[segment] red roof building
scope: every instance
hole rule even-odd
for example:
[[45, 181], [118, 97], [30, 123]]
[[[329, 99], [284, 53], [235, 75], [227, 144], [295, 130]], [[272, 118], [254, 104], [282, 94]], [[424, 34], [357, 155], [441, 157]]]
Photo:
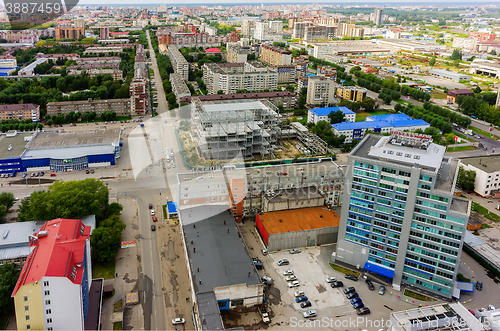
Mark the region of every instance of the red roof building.
[[31, 251], [24, 265], [17, 283], [12, 294], [15, 304], [17, 325], [19, 329], [57, 329], [79, 330], [83, 329], [89, 306], [88, 302], [92, 276], [90, 250], [90, 236], [91, 228], [83, 224], [80, 220], [70, 219], [55, 219], [45, 223], [39, 231], [32, 236], [29, 247]]

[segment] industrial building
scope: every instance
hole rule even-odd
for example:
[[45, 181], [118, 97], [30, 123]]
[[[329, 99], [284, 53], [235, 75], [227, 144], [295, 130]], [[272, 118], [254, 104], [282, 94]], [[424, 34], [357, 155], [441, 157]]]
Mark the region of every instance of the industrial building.
[[206, 63], [202, 66], [203, 72], [203, 80], [207, 88], [209, 94], [217, 94], [220, 89], [225, 94], [233, 94], [240, 90], [252, 92], [267, 90], [273, 91], [277, 89], [278, 79], [278, 73], [272, 71], [261, 63], [256, 61], [241, 63]]
[[177, 73], [173, 73], [169, 75], [169, 76], [172, 88], [172, 92], [174, 92], [176, 99], [177, 103], [180, 104], [180, 99], [183, 98], [191, 96], [191, 93], [185, 82], [185, 81], [181, 75]]
[[490, 156], [474, 157], [466, 157], [461, 160], [465, 170], [472, 170], [476, 172], [476, 175], [474, 187], [474, 191], [479, 195], [483, 197], [494, 196], [498, 193], [500, 193], [500, 155], [488, 155]]
[[82, 101], [48, 102], [47, 105], [47, 114], [52, 115], [64, 115], [71, 112], [78, 112], [82, 114], [86, 112], [95, 112], [98, 117], [104, 112], [108, 111], [115, 112], [119, 116], [130, 116], [130, 98], [124, 98], [122, 99], [115, 99], [95, 100], [91, 99]]
[[277, 108], [266, 100], [241, 102], [203, 102], [196, 99], [192, 100], [191, 122], [194, 130], [193, 134], [199, 148], [200, 155], [207, 159], [231, 159], [241, 155], [244, 159], [249, 159], [256, 155], [263, 157], [272, 155], [280, 130], [278, 126], [279, 116], [277, 112]]
[[5, 120], [18, 120], [22, 121], [30, 119], [34, 123], [39, 122], [40, 118], [40, 106], [33, 104], [13, 104], [9, 105], [0, 105], [0, 121]]
[[344, 118], [346, 122], [355, 122], [356, 114], [355, 112], [351, 110], [346, 107], [326, 107], [324, 108], [317, 108], [308, 110], [308, 117], [307, 122], [316, 124], [320, 121], [325, 121], [330, 122], [329, 115], [331, 112], [335, 112], [340, 111], [344, 114]]
[[[428, 306], [415, 308], [391, 313], [388, 322], [389, 327], [387, 331], [429, 331], [433, 330], [450, 331], [482, 331], [486, 330], [478, 319], [478, 315], [475, 316], [470, 313], [470, 311], [459, 302], [448, 304], [444, 303]], [[499, 331], [494, 329], [492, 330]]]
[[44, 224], [38, 232], [32, 234], [29, 247], [31, 252], [24, 265], [12, 295], [14, 299], [17, 326], [22, 329], [67, 330], [84, 330], [90, 307], [89, 303], [92, 280], [92, 269], [90, 245], [90, 228], [82, 224], [79, 220], [67, 219], [55, 219]]
[[[451, 80], [456, 82], [465, 81], [470, 81], [471, 77], [465, 74], [462, 74], [442, 69], [431, 69], [430, 68], [429, 73], [433, 76], [443, 79]], [[471, 66], [471, 74], [472, 72], [472, 64]]]
[[220, 315], [220, 311], [254, 306], [263, 303], [264, 297], [263, 286], [253, 263], [252, 259], [235, 222], [227, 205], [213, 204], [205, 204], [205, 205], [181, 208], [179, 212], [179, 218], [185, 250], [189, 278], [191, 283], [194, 322], [196, 330], [223, 330], [224, 326]]
[[176, 46], [171, 45], [169, 46], [168, 47], [168, 52], [167, 54], [169, 58], [175, 73], [180, 75], [182, 79], [186, 80], [187, 82], [188, 78], [189, 70], [189, 65], [188, 63], [184, 57], [180, 52]]
[[474, 59], [471, 64], [470, 67], [469, 73], [472, 74], [480, 74], [484, 73], [486, 75], [496, 78], [500, 78], [500, 65], [497, 61], [488, 60]]
[[433, 143], [431, 136], [392, 130], [391, 136], [367, 135], [354, 149], [349, 155], [346, 176], [346, 181], [353, 183], [351, 195], [344, 195], [343, 205], [350, 207], [342, 209], [339, 230], [337, 250], [332, 256], [332, 260], [362, 269], [366, 272], [374, 273], [387, 280], [395, 290], [400, 290], [402, 286], [413, 287], [425, 292], [448, 299], [459, 296], [455, 284], [461, 252], [472, 202], [454, 196], [460, 161], [445, 155], [445, 147]]
[[308, 78], [307, 94], [306, 103], [309, 105], [328, 105], [334, 102], [335, 98], [335, 93], [336, 81], [326, 77], [318, 76], [313, 76]]
[[367, 117], [365, 121], [361, 122], [346, 122], [334, 124], [332, 126], [333, 132], [338, 136], [343, 135], [346, 137], [345, 142], [350, 143], [354, 139], [360, 140], [365, 134], [368, 129], [376, 133], [380, 133], [385, 134], [389, 133], [393, 130], [408, 131], [414, 131], [418, 129], [424, 130], [430, 126], [430, 124], [421, 119], [413, 119], [405, 114], [390, 114], [388, 115], [379, 115]]
[[[339, 216], [333, 211], [323, 206], [313, 207], [305, 207], [298, 209], [260, 213], [256, 215], [256, 226], [262, 239], [264, 242], [268, 251], [288, 250], [292, 248], [313, 246], [336, 243], [339, 227]], [[292, 200], [293, 205], [301, 199]]]
[[6, 173], [30, 171], [65, 171], [80, 170], [84, 168], [114, 165], [119, 148], [120, 130], [96, 130], [59, 133], [55, 132], [36, 132], [32, 134], [12, 132], [7, 134], [5, 138], [0, 140], [0, 173]]

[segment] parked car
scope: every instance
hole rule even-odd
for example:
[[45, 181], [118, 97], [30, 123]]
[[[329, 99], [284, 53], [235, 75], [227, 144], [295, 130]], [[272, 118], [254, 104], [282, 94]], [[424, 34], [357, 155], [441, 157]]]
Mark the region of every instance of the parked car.
[[357, 298], [352, 299], [351, 298], [350, 303], [353, 305], [357, 303], [362, 302], [361, 298], [357, 297]]
[[151, 230], [154, 231], [156, 230], [156, 226], [154, 225], [155, 224], [151, 225]]
[[281, 259], [278, 263], [278, 266], [287, 265], [289, 265], [289, 261], [285, 259], [282, 260]]
[[351, 292], [353, 293], [348, 293], [346, 296], [346, 298], [350, 300], [356, 298], [360, 297], [358, 296], [360, 295], [356, 292]]
[[488, 310], [495, 310], [496, 308], [492, 305], [488, 305]]
[[476, 288], [478, 291], [482, 291], [483, 287], [483, 285], [482, 281], [477, 281], [476, 284]]
[[365, 305], [361, 302], [354, 304], [353, 307], [355, 309], [363, 308], [364, 306]]
[[297, 297], [303, 296], [305, 295], [303, 291], [296, 291], [295, 293], [294, 291], [294, 296]]
[[378, 292], [380, 295], [384, 295], [385, 291], [385, 286], [381, 285], [383, 286], [380, 286], [380, 288]]
[[290, 275], [285, 277], [285, 281], [292, 281], [297, 280], [297, 277], [294, 275]]
[[303, 316], [306, 318], [314, 317], [318, 315], [317, 314], [315, 310], [309, 310], [305, 312], [304, 311]]
[[301, 250], [296, 248], [297, 249], [294, 249], [290, 250], [290, 254], [296, 254], [301, 252]]
[[468, 311], [474, 316], [475, 316], [475, 312], [473, 310], [469, 309]]
[[355, 292], [355, 288], [353, 287], [349, 287], [343, 290], [344, 294], [346, 294], [350, 293]]
[[358, 315], [361, 315], [370, 314], [370, 309], [366, 307], [362, 307], [364, 308], [360, 308], [357, 312]]
[[154, 221], [152, 222], [157, 222], [157, 217], [155, 216], [153, 216], [152, 220]]
[[[27, 173], [23, 173], [22, 178], [26, 178], [27, 177]], [[5, 177], [3, 175], [2, 173], [2, 177]]]
[[151, 211], [151, 215], [154, 216], [155, 215], [155, 211], [153, 208]]
[[262, 254], [263, 254], [265, 257], [268, 253], [266, 249], [261, 249]]
[[44, 176], [44, 172], [42, 172], [44, 171], [40, 172], [40, 176]]
[[285, 270], [283, 273], [284, 276], [293, 275], [294, 273], [294, 271], [289, 269], [290, 270]]
[[148, 206], [149, 209], [152, 209], [153, 207], [152, 203], [149, 203]]
[[259, 260], [255, 260], [253, 261], [255, 266], [257, 270], [261, 270], [263, 269], [263, 265], [262, 262], [258, 261]]
[[35, 173], [31, 173], [31, 177], [34, 177], [35, 175]]
[[331, 283], [336, 281], [336, 278], [334, 277], [328, 277], [326, 280], [327, 283]]
[[350, 280], [357, 281], [358, 279], [357, 277], [351, 274], [345, 274], [345, 278]]
[[176, 318], [172, 320], [172, 324], [176, 325], [179, 324], [185, 324], [185, 319], [183, 318]]
[[94, 174], [94, 170], [92, 168], [90, 171], [91, 174]]
[[299, 281], [295, 280], [296, 281], [289, 282], [287, 285], [289, 288], [296, 287], [300, 285]]
[[272, 285], [273, 280], [272, 279], [272, 278], [268, 276], [265, 276], [261, 277], [261, 279], [262, 283], [268, 285]]
[[55, 177], [57, 175], [55, 173], [51, 173], [50, 175], [51, 177]]
[[298, 303], [303, 302], [303, 301], [307, 301], [308, 299], [308, 297], [306, 296], [302, 296], [298, 297], [294, 300]]
[[332, 283], [331, 282], [331, 287], [334, 288], [339, 287], [343, 287], [344, 285], [342, 281], [336, 281]]
[[87, 168], [86, 173], [87, 174], [91, 173], [90, 172]]
[[303, 302], [300, 304], [301, 308], [305, 308], [313, 306], [312, 305], [310, 301], [307, 301]]
[[366, 283], [369, 289], [369, 290], [373, 291], [375, 288], [375, 286], [374, 286], [372, 281], [368, 279], [366, 279], [365, 283]]

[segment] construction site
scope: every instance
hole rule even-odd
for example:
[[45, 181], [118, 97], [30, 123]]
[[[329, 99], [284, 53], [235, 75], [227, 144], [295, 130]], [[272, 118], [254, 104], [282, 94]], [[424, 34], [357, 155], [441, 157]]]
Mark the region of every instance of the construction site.
[[260, 160], [295, 157], [300, 155], [309, 156], [335, 154], [322, 139], [311, 133], [301, 124], [297, 122], [287, 123], [279, 113], [279, 109], [267, 100], [250, 100], [201, 101], [197, 98], [193, 98], [191, 106], [191, 137], [196, 147], [198, 155], [204, 160]]

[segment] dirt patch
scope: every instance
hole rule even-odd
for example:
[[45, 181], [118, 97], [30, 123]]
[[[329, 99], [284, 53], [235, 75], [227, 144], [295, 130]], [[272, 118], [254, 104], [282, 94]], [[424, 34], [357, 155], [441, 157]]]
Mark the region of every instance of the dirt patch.
[[221, 311], [221, 315], [223, 320], [224, 325], [227, 329], [239, 327], [242, 327], [246, 330], [257, 330], [268, 329], [269, 325], [263, 322], [261, 317], [256, 308], [252, 307], [253, 308], [249, 308], [233, 309], [229, 310]]
[[25, 179], [21, 178], [17, 180], [13, 180], [9, 182], [9, 186], [10, 184], [14, 184], [35, 185], [40, 183], [41, 184], [53, 183], [56, 180], [46, 178], [42, 178], [36, 177], [38, 178], [33, 178], [29, 177], [31, 178]]
[[317, 289], [319, 293], [322, 293], [326, 291], [326, 290], [325, 286], [321, 285], [317, 285], [319, 286], [316, 286], [316, 290]]
[[168, 241], [168, 242], [166, 251], [162, 251], [162, 257], [164, 258], [173, 264], [175, 260], [179, 257], [175, 252], [174, 246], [174, 242], [171, 240]]
[[177, 280], [177, 276], [175, 272], [172, 270], [170, 270], [170, 283], [172, 286], [172, 300], [174, 305], [176, 305], [178, 301], [179, 297], [178, 290], [178, 286], [179, 284]]
[[275, 154], [278, 159], [286, 159], [293, 158], [297, 156], [301, 156], [303, 154], [296, 148], [296, 144], [301, 144], [296, 140], [291, 140], [289, 141], [284, 141], [283, 144], [283, 149], [278, 149], [274, 151]]
[[133, 230], [138, 230], [139, 228], [139, 226], [137, 224], [133, 223], [132, 222], [131, 227]]
[[129, 278], [129, 274], [127, 273], [123, 276], [123, 280], [127, 283], [133, 283], [137, 281], [137, 279], [131, 279]]

